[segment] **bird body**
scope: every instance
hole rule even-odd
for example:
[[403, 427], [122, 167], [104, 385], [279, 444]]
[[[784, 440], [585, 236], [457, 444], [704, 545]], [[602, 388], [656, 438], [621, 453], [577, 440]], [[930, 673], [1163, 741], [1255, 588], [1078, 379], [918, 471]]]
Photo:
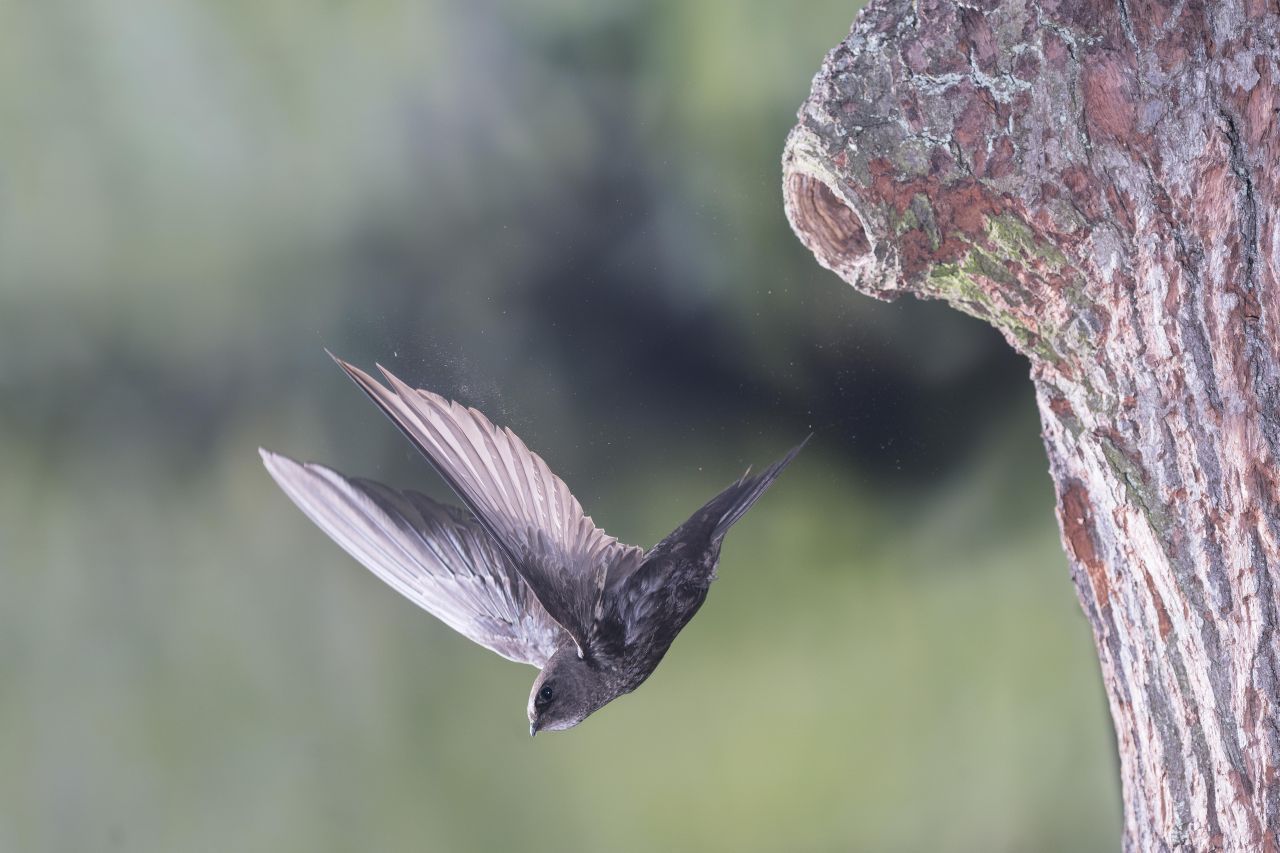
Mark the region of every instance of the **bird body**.
[[441, 504], [417, 492], [397, 490], [370, 480], [346, 477], [319, 464], [298, 462], [265, 450], [260, 451], [268, 471], [291, 499], [345, 550], [388, 584], [462, 634], [502, 656], [540, 668], [527, 702], [530, 731], [569, 729], [618, 696], [634, 691], [655, 669], [678, 634], [700, 608], [715, 577], [723, 537], [798, 453], [803, 443], [757, 476], [745, 476], [715, 497], [649, 551], [619, 542], [595, 526], [561, 480], [509, 430], [495, 427], [480, 412], [407, 385], [382, 368], [387, 387], [353, 365], [334, 359], [420, 450], [467, 507], [467, 511]]

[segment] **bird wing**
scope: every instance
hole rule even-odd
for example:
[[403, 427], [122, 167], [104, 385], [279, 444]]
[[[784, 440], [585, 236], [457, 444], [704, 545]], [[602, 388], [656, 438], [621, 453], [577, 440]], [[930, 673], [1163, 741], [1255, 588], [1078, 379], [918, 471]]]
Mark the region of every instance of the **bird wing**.
[[508, 556], [545, 609], [576, 641], [581, 655], [588, 652], [600, 612], [605, 583], [610, 571], [626, 571], [644, 559], [644, 549], [624, 544], [595, 526], [566, 485], [509, 429], [497, 427], [479, 412], [425, 390], [411, 388], [384, 368], [379, 367], [391, 388], [382, 385], [360, 369], [334, 358], [347, 373], [421, 451]]
[[541, 668], [568, 638], [530, 591], [524, 581], [474, 518], [461, 509], [440, 504], [417, 492], [397, 490], [367, 479], [350, 479], [322, 465], [301, 463], [262, 449], [261, 455], [269, 473], [299, 508], [349, 554], [398, 592], [466, 637], [508, 659]]

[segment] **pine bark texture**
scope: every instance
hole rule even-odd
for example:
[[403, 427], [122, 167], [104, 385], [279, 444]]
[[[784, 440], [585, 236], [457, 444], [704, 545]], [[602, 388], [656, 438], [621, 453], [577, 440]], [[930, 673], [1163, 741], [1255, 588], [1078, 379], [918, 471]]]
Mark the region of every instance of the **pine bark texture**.
[[1280, 164], [1280, 0], [1150, 2], [1123, 0], [873, 0], [857, 19], [852, 33], [825, 58], [784, 154], [784, 196], [793, 228], [822, 264], [865, 293], [889, 300], [905, 293], [943, 300], [994, 325], [1030, 361], [1069, 564], [1098, 649], [1119, 747], [1128, 851], [1280, 851], [1280, 601]]

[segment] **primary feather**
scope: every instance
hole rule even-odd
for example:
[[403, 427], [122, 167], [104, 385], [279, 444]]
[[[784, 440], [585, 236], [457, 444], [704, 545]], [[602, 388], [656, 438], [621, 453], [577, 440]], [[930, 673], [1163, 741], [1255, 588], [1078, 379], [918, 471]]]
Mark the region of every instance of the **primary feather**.
[[541, 668], [566, 639], [560, 626], [546, 613], [506, 557], [469, 514], [412, 491], [401, 492], [370, 480], [350, 479], [322, 465], [301, 463], [264, 450], [260, 451], [267, 470], [296, 505], [350, 555], [398, 592], [461, 634], [504, 657]]

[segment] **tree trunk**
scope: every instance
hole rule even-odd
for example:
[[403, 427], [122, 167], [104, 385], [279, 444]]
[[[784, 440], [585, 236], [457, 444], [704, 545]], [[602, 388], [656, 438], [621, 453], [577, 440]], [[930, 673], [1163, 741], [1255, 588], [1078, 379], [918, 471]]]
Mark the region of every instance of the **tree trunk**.
[[992, 324], [1031, 362], [1067, 558], [1099, 652], [1120, 752], [1127, 850], [1280, 851], [1280, 637], [1277, 632], [1280, 555], [1280, 99], [1280, 3], [1275, 0], [872, 0], [847, 39], [826, 57], [783, 159], [786, 206], [793, 228], [822, 264], [865, 293], [889, 300], [903, 293], [941, 299]]

